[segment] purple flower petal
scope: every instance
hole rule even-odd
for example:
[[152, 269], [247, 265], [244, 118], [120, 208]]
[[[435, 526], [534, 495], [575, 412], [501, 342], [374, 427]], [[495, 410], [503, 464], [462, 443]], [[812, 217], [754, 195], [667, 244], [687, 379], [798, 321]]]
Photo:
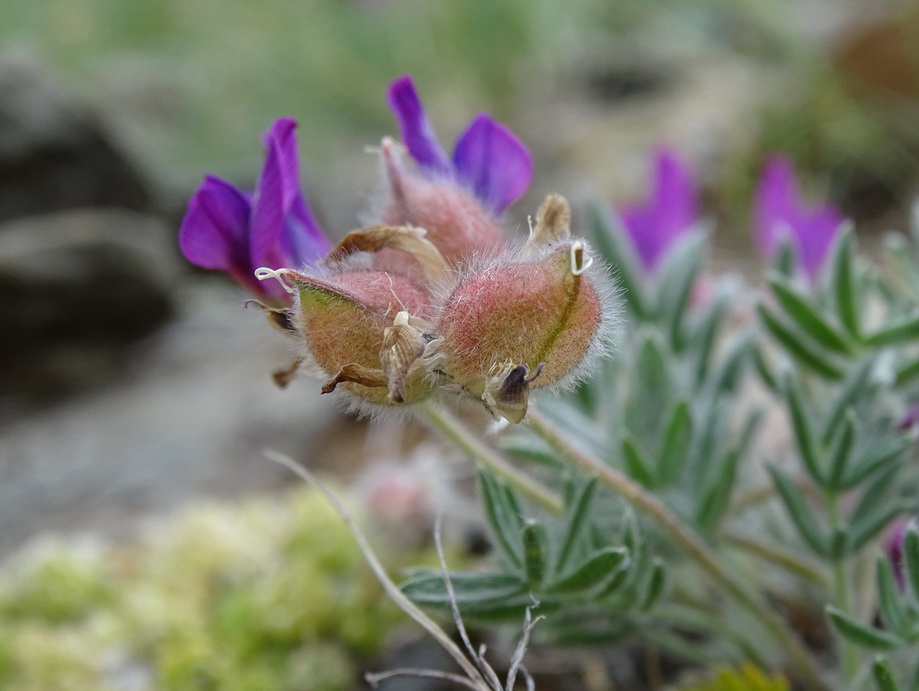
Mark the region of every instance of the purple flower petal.
[[845, 218], [836, 207], [826, 204], [815, 208], [806, 206], [801, 200], [792, 164], [788, 158], [781, 155], [774, 155], [768, 158], [757, 186], [754, 204], [754, 229], [756, 242], [761, 254], [768, 259], [774, 257], [785, 237], [792, 242], [802, 268], [811, 279], [817, 278], [835, 238]]
[[647, 206], [636, 206], [620, 209], [619, 214], [623, 226], [627, 232], [638, 257], [645, 271], [650, 273], [655, 268], [665, 246], [659, 233], [650, 210]]
[[653, 199], [658, 225], [666, 237], [668, 246], [673, 244], [677, 238], [692, 227], [699, 219], [698, 199], [695, 184], [689, 172], [674, 152], [663, 149], [656, 153], [656, 187]]
[[326, 255], [331, 248], [331, 244], [312, 214], [302, 194], [300, 186], [298, 154], [295, 135], [296, 121], [289, 118], [281, 118], [274, 123], [266, 138], [266, 148], [275, 154], [280, 175], [283, 200], [284, 226], [280, 236], [282, 251], [292, 259], [291, 263], [299, 265], [313, 262]]
[[668, 149], [661, 149], [656, 153], [653, 188], [647, 203], [623, 208], [620, 212], [621, 220], [630, 237], [645, 270], [650, 273], [656, 268], [662, 258], [681, 236], [691, 229], [699, 217], [698, 199], [695, 184], [689, 172], [674, 152]]
[[282, 246], [282, 236], [284, 228], [284, 201], [285, 181], [284, 158], [278, 138], [269, 135], [267, 156], [252, 198], [252, 210], [249, 229], [249, 255], [252, 269], [263, 266], [275, 269], [281, 268], [290, 263], [288, 254]]
[[793, 168], [789, 159], [780, 155], [773, 155], [767, 159], [756, 190], [754, 204], [754, 225], [755, 239], [761, 255], [771, 259], [777, 252], [786, 233], [794, 233], [794, 229], [800, 224], [798, 209], [798, 191]]
[[224, 270], [236, 274], [249, 270], [247, 231], [250, 207], [246, 196], [231, 184], [216, 177], [208, 176], [191, 199], [186, 213], [179, 230], [179, 243], [181, 251], [190, 262], [203, 268]]
[[410, 76], [406, 75], [391, 84], [388, 95], [389, 101], [399, 123], [402, 140], [415, 160], [422, 166], [440, 174], [449, 175], [453, 169], [449, 159], [439, 143], [416, 92]]
[[818, 276], [827, 257], [834, 240], [844, 220], [843, 216], [834, 206], [826, 205], [806, 215], [797, 235], [797, 239], [801, 256], [800, 260], [806, 272], [812, 279]]
[[523, 195], [532, 180], [532, 161], [528, 151], [521, 141], [508, 129], [485, 114], [479, 114], [459, 138], [454, 149], [453, 160], [458, 174], [462, 181], [470, 185], [476, 197], [492, 210], [499, 213]]

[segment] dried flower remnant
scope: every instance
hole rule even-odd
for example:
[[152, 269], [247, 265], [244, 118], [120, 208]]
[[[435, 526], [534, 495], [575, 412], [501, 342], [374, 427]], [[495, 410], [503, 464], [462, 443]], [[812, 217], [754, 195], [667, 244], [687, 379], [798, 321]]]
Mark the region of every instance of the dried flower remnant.
[[592, 264], [583, 239], [557, 243], [532, 260], [501, 263], [470, 275], [460, 283], [446, 301], [440, 325], [444, 338], [445, 363], [443, 367], [465, 391], [481, 398], [512, 422], [519, 422], [526, 413], [526, 393], [531, 384], [534, 388], [559, 383], [578, 371], [604, 329], [604, 301], [594, 281], [586, 273]]
[[[374, 237], [367, 241], [350, 236], [330, 252], [327, 275], [319, 277], [291, 270], [261, 272], [262, 277], [280, 278], [296, 295], [291, 321], [293, 338], [304, 347], [303, 367], [328, 378], [322, 390], [327, 394], [341, 387], [355, 396], [359, 409], [367, 403], [394, 406], [420, 402], [439, 392], [477, 399], [490, 410], [517, 424], [526, 414], [529, 389], [571, 383], [586, 371], [593, 356], [606, 348], [617, 315], [605, 267], [594, 263], [584, 240], [570, 238], [568, 203], [559, 195], [550, 195], [541, 207], [529, 242], [519, 252], [507, 251], [490, 259], [484, 267], [459, 272], [450, 291], [441, 290], [446, 260], [437, 270], [438, 252], [421, 234], [408, 241], [409, 231], [364, 229]], [[394, 250], [416, 257], [437, 280], [422, 285], [396, 272], [353, 267], [351, 252], [356, 246], [369, 250]]]
[[770, 260], [777, 254], [783, 241], [789, 241], [796, 252], [801, 266], [808, 277], [813, 281], [819, 275], [834, 239], [841, 228], [844, 217], [836, 207], [828, 203], [813, 205], [805, 204], [801, 199], [791, 160], [781, 155], [773, 155], [767, 160], [759, 180], [754, 201], [754, 229], [757, 246], [762, 256]]
[[654, 175], [651, 193], [643, 204], [623, 207], [618, 214], [645, 272], [649, 274], [655, 271], [668, 250], [699, 222], [698, 193], [690, 172], [674, 151], [664, 148], [657, 150], [654, 161]]
[[190, 262], [200, 267], [225, 271], [250, 292], [273, 303], [290, 303], [290, 295], [276, 284], [259, 282], [253, 272], [260, 267], [275, 269], [296, 267], [315, 262], [328, 252], [330, 244], [309, 209], [299, 187], [299, 170], [294, 131], [296, 124], [291, 118], [281, 118], [274, 123], [265, 138], [267, 157], [253, 193], [245, 193], [220, 178], [208, 176], [191, 199], [179, 231], [179, 247]]

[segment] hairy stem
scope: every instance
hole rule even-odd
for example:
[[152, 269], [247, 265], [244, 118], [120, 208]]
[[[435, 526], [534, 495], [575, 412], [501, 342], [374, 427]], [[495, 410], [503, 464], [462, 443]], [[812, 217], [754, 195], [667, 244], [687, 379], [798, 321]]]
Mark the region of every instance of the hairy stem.
[[825, 588], [829, 586], [826, 576], [818, 566], [800, 558], [797, 554], [773, 544], [742, 533], [731, 531], [725, 531], [720, 535], [733, 546], [772, 562], [797, 575]]
[[559, 456], [593, 476], [652, 519], [678, 544], [684, 549], [713, 580], [758, 619], [784, 649], [810, 689], [826, 691], [827, 687], [821, 680], [813, 660], [804, 652], [804, 648], [787, 623], [772, 611], [738, 579], [728, 572], [704, 542], [654, 496], [616, 470], [569, 444], [550, 422], [531, 406], [527, 416], [530, 426]]
[[561, 497], [518, 470], [497, 452], [480, 441], [481, 434], [468, 429], [457, 417], [440, 406], [426, 403], [419, 407], [423, 419], [435, 428], [453, 444], [494, 475], [552, 513], [561, 514], [564, 508]]

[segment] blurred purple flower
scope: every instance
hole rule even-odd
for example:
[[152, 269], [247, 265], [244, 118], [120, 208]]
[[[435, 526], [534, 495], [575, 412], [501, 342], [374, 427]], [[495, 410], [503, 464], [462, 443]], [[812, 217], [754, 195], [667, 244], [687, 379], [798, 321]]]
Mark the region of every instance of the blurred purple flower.
[[435, 176], [451, 179], [468, 188], [485, 207], [496, 213], [500, 213], [524, 194], [532, 179], [532, 160], [526, 147], [510, 130], [484, 113], [478, 115], [458, 138], [451, 159], [443, 150], [429, 121], [410, 77], [406, 75], [393, 82], [389, 90], [389, 101], [400, 127], [402, 140], [411, 155], [423, 170]]
[[283, 302], [289, 301], [289, 296], [275, 281], [259, 282], [252, 273], [258, 268], [298, 268], [327, 255], [331, 245], [309, 210], [299, 186], [299, 169], [294, 131], [297, 123], [288, 117], [276, 120], [265, 137], [266, 160], [254, 190], [250, 195], [218, 177], [208, 176], [191, 199], [179, 231], [179, 247], [189, 261], [203, 268], [223, 270], [254, 294]]
[[631, 240], [646, 273], [653, 273], [664, 255], [674, 244], [698, 222], [699, 214], [697, 189], [690, 173], [675, 152], [666, 148], [661, 148], [655, 153], [653, 187], [646, 203], [623, 207], [619, 212], [620, 219]]
[[754, 205], [754, 227], [759, 251], [766, 259], [773, 259], [786, 237], [791, 241], [801, 265], [808, 276], [813, 279], [818, 276], [834, 239], [844, 220], [842, 213], [832, 204], [807, 205], [802, 202], [791, 161], [783, 155], [773, 155], [767, 159], [757, 187]]
[[886, 553], [892, 567], [894, 577], [898, 585], [901, 590], [905, 589], [906, 581], [906, 577], [904, 559], [904, 540], [907, 531], [914, 523], [913, 519], [905, 518], [900, 518], [893, 525], [886, 540]]

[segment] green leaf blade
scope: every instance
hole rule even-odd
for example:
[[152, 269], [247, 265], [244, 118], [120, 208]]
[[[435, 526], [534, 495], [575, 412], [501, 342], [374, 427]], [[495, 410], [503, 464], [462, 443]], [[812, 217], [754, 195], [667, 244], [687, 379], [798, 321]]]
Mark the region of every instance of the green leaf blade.
[[769, 280], [769, 284], [779, 303], [791, 319], [818, 344], [829, 350], [842, 355], [849, 355], [852, 351], [852, 345], [846, 337], [797, 291], [793, 287], [787, 278], [774, 274]]
[[887, 632], [878, 630], [858, 622], [837, 608], [829, 605], [826, 610], [828, 617], [839, 634], [848, 640], [862, 647], [873, 650], [893, 650], [901, 644], [899, 638]]

